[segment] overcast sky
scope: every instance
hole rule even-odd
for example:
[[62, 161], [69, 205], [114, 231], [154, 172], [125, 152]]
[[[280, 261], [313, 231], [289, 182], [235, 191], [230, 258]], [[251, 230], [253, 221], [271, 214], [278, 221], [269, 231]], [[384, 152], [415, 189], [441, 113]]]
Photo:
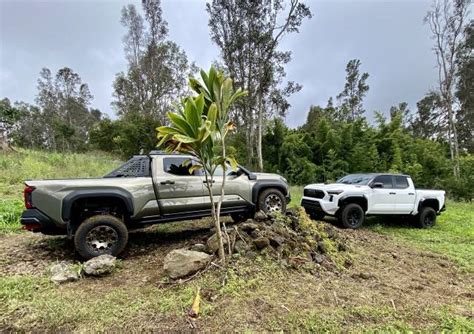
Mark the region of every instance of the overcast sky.
[[[373, 111], [378, 110], [387, 113], [390, 107], [404, 101], [414, 110], [417, 102], [430, 88], [434, 88], [436, 80], [435, 60], [431, 50], [432, 43], [427, 25], [423, 25], [423, 18], [430, 5], [430, 0], [359, 1], [341, 0], [307, 1], [313, 13], [313, 18], [304, 22], [299, 34], [287, 35], [279, 48], [293, 51], [293, 61], [287, 65], [287, 78], [301, 83], [304, 88], [290, 99], [292, 106], [287, 117], [287, 124], [293, 127], [303, 123], [310, 105], [325, 105], [330, 96], [336, 96], [343, 88], [345, 77], [344, 68], [349, 59], [358, 58], [362, 63], [361, 69], [371, 74], [368, 82], [370, 86], [365, 105], [369, 119], [373, 119]], [[134, 3], [139, 7], [141, 1], [95, 0], [34, 1], [14, 0], [0, 0], [0, 98], [7, 97], [14, 101], [34, 102], [37, 81], [41, 67], [47, 67], [56, 72], [60, 67], [68, 66], [78, 73], [89, 86], [94, 98], [92, 106], [115, 117], [110, 105], [112, 99], [112, 83], [116, 73], [127, 69], [121, 42], [124, 30], [119, 21], [122, 5]], [[199, 67], [207, 68], [220, 55], [210, 40], [204, 0], [162, 0], [164, 16], [169, 25], [169, 38], [179, 44]]]

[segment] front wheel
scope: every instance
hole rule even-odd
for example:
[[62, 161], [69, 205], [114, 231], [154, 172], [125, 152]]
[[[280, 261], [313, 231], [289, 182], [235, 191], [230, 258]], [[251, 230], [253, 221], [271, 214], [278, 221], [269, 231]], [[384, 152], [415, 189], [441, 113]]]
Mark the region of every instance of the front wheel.
[[105, 254], [116, 256], [124, 249], [128, 241], [128, 230], [124, 223], [116, 217], [109, 215], [97, 215], [87, 218], [78, 228], [74, 237], [74, 244], [77, 251], [83, 258], [88, 259]]
[[353, 229], [360, 227], [364, 221], [365, 217], [364, 211], [360, 205], [352, 203], [343, 207], [339, 217], [339, 220], [343, 227]]
[[269, 188], [262, 191], [258, 198], [258, 209], [263, 211], [266, 213], [274, 212], [278, 212], [285, 213], [286, 211], [286, 201], [285, 197], [281, 191], [277, 189], [273, 188]]
[[419, 227], [424, 228], [430, 228], [434, 226], [436, 222], [437, 217], [436, 212], [433, 208], [429, 207], [423, 207], [420, 212], [418, 218], [418, 223]]

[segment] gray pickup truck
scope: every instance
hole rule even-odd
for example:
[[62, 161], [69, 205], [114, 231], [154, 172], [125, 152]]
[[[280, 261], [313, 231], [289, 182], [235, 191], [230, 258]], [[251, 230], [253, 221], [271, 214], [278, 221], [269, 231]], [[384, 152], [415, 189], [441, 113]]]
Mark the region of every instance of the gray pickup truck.
[[[26, 209], [21, 216], [21, 222], [23, 229], [50, 235], [67, 235], [74, 240], [75, 249], [85, 259], [104, 254], [118, 255], [127, 244], [129, 230], [164, 222], [199, 218], [211, 215], [211, 205], [205, 178], [201, 171], [189, 172], [193, 160], [190, 156], [153, 151], [146, 155], [137, 155], [120, 167], [102, 178], [43, 180], [25, 181], [24, 197]], [[226, 177], [225, 196], [222, 207], [222, 215], [231, 215], [234, 220], [242, 220], [254, 214], [257, 210], [270, 211], [285, 211], [290, 198], [287, 181], [277, 174], [253, 173], [242, 167], [232, 171], [229, 166]], [[215, 194], [220, 194], [220, 186], [222, 182], [222, 168], [215, 173], [213, 188]]]

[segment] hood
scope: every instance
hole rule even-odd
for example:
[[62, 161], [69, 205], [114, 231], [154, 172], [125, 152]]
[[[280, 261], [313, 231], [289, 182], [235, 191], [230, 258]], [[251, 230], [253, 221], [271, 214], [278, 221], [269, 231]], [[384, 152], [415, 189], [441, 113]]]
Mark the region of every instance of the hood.
[[349, 184], [337, 183], [325, 184], [322, 183], [318, 184], [310, 184], [304, 188], [315, 189], [330, 191], [341, 190], [346, 191], [362, 189], [369, 188], [367, 185], [355, 185]]
[[281, 180], [287, 183], [286, 179], [279, 175], [274, 173], [269, 173], [253, 172], [253, 174], [257, 176], [257, 180]]

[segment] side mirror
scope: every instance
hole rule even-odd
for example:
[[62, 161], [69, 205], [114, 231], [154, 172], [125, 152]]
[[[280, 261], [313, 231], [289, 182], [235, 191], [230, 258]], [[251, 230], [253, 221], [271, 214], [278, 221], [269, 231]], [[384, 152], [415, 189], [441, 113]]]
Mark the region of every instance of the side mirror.
[[383, 183], [379, 182], [376, 182], [372, 184], [371, 187], [372, 188], [383, 188]]
[[248, 179], [251, 180], [257, 180], [257, 176], [253, 173], [249, 173], [248, 175]]

